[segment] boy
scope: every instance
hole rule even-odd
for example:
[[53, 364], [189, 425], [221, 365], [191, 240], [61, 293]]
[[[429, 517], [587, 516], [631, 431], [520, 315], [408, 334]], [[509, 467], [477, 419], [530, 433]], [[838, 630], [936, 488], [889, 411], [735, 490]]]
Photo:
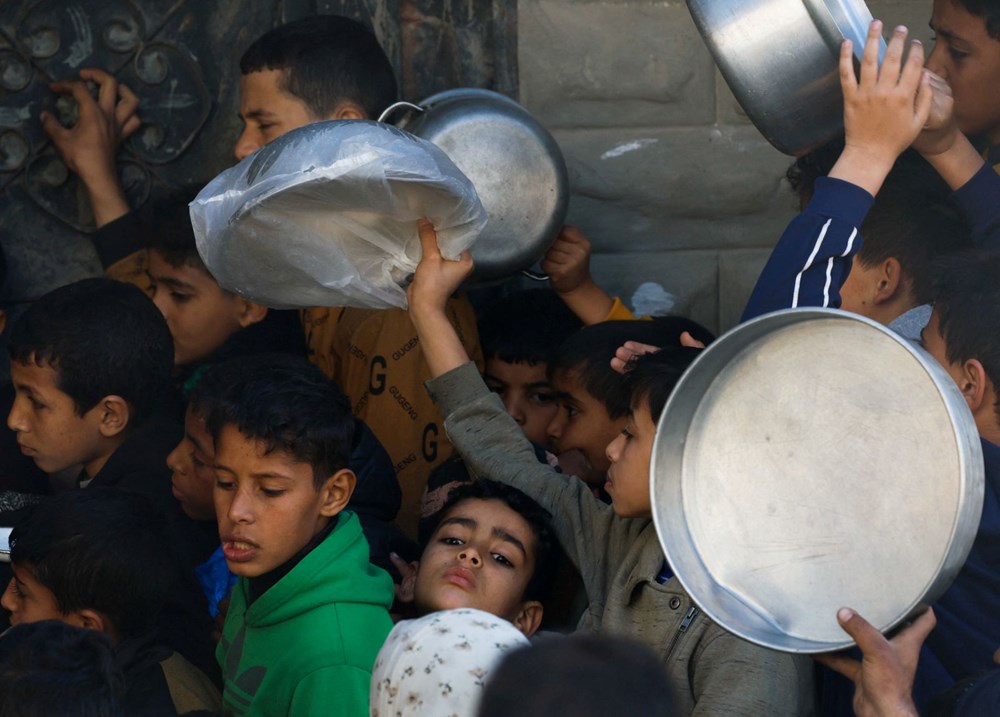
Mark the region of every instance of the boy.
[[173, 351], [170, 335], [162, 317], [146, 296], [134, 286], [105, 279], [85, 279], [52, 291], [34, 303], [17, 321], [10, 335], [11, 376], [16, 395], [6, 423], [16, 434], [22, 451], [48, 474], [80, 464], [80, 485], [107, 485], [144, 495], [157, 506], [169, 505], [170, 497], [164, 460], [178, 436], [174, 426], [157, 415], [156, 409], [168, 390]]
[[[1000, 179], [962, 135], [950, 115], [948, 87], [932, 86], [933, 78], [920, 79], [920, 57], [913, 47], [904, 66], [900, 60], [906, 28], [896, 28], [880, 71], [877, 64], [877, 43], [881, 25], [873, 22], [863, 57], [860, 82], [854, 79], [849, 43], [841, 53], [841, 76], [844, 89], [847, 146], [828, 177], [817, 180], [816, 194], [805, 211], [789, 225], [754, 289], [744, 318], [787, 306], [839, 306], [839, 288], [861, 241], [857, 229], [897, 156], [911, 141], [955, 192], [954, 197], [972, 225], [973, 241], [982, 246], [1000, 246]], [[969, 404], [981, 437], [987, 477], [983, 511], [975, 544], [951, 588], [934, 605], [939, 625], [925, 646], [914, 690], [918, 705], [972, 671], [987, 668], [1000, 636], [994, 601], [1000, 590], [1000, 557], [995, 548], [1000, 527], [1000, 501], [996, 477], [1000, 474], [1000, 415], [996, 410], [996, 382], [1000, 380], [1000, 361], [994, 342], [1000, 322], [995, 277], [997, 258], [975, 256], [958, 259], [934, 279], [932, 317], [922, 333], [922, 344], [953, 377]], [[847, 707], [835, 688], [825, 699], [829, 712], [844, 712]], [[929, 121], [932, 88], [940, 105]], [[871, 103], [870, 92], [883, 93], [883, 104]], [[915, 106], [913, 96], [919, 82], [922, 87]]]
[[346, 399], [334, 386], [318, 384], [299, 373], [256, 371], [235, 373], [211, 408], [207, 423], [215, 445], [215, 507], [223, 553], [229, 570], [238, 576], [216, 655], [223, 671], [225, 712], [234, 715], [368, 715], [368, 685], [375, 657], [392, 625], [388, 612], [393, 596], [392, 582], [386, 572], [371, 565], [358, 517], [346, 509], [357, 480], [348, 466], [354, 425]]
[[177, 713], [219, 708], [219, 695], [207, 677], [176, 653], [156, 642], [155, 634], [159, 613], [172, 580], [169, 546], [164, 546], [162, 518], [143, 497], [111, 489], [94, 488], [81, 492], [64, 493], [46, 500], [16, 526], [11, 536], [11, 562], [14, 575], [2, 597], [2, 605], [14, 625], [53, 620], [106, 633], [115, 647], [115, 662], [125, 677], [124, 711], [130, 715]]
[[483, 377], [488, 387], [500, 396], [508, 412], [520, 426], [529, 440], [543, 446], [548, 443], [546, 429], [558, 409], [547, 372], [549, 362], [558, 345], [580, 327], [580, 322], [552, 290], [535, 289], [516, 292], [496, 301], [485, 310], [479, 321], [479, 330], [485, 363]]
[[[653, 647], [668, 670], [683, 713], [796, 715], [808, 709], [811, 667], [800, 659], [756, 647], [724, 632], [702, 615], [667, 569], [651, 518], [648, 472], [654, 427], [645, 396], [632, 402], [634, 417], [626, 421], [627, 438], [617, 439], [606, 449], [610, 467], [606, 487], [612, 498], [612, 507], [594, 500], [586, 486], [574, 477], [559, 475], [536, 461], [529, 445], [479, 378], [443, 314], [444, 300], [451, 288], [462, 281], [473, 265], [467, 253], [457, 262], [442, 260], [432, 226], [423, 222], [420, 229], [423, 257], [409, 289], [410, 310], [424, 346], [432, 378], [427, 387], [445, 411], [448, 433], [474, 473], [518, 487], [553, 515], [553, 527], [563, 547], [582, 574], [591, 605], [581, 625], [588, 630], [630, 635]], [[674, 382], [691, 358], [679, 350], [660, 353], [673, 361]]]
[[399, 590], [400, 602], [413, 603], [418, 617], [441, 609], [472, 608], [487, 611], [510, 622], [529, 638], [537, 631], [543, 616], [542, 596], [551, 577], [553, 540], [549, 523], [551, 516], [533, 500], [517, 489], [488, 479], [481, 479], [453, 490], [445, 506], [437, 516], [438, 522], [418, 562], [398, 564], [405, 576]]
[[[397, 309], [381, 310], [323, 307], [303, 310], [301, 318], [311, 359], [348, 394], [354, 414], [366, 422], [390, 453], [403, 493], [403, 504], [398, 521], [404, 530], [415, 536], [420, 501], [430, 470], [449, 456], [452, 448], [441, 435], [440, 416], [423, 389], [424, 369], [422, 351], [406, 312]], [[267, 32], [249, 47], [239, 63], [242, 71], [240, 113], [246, 125], [233, 150], [239, 160], [287, 131], [321, 120], [375, 119], [396, 97], [397, 89], [392, 67], [372, 32], [359, 23], [341, 16], [322, 15], [303, 18]], [[105, 139], [100, 161], [82, 162], [73, 155], [94, 152], [88, 138], [105, 136], [84, 124], [84, 117], [102, 121], [114, 139], [127, 134], [135, 108], [128, 92], [103, 73], [87, 69], [80, 76], [98, 82], [102, 91], [96, 104], [82, 83], [56, 83], [56, 91], [71, 91], [77, 102], [89, 106], [75, 129], [62, 131], [46, 119], [44, 127], [71, 168], [99, 175], [84, 184], [101, 187], [109, 178], [104, 158], [114, 155], [114, 144]], [[449, 314], [472, 355], [479, 358], [478, 337], [471, 305], [463, 295], [449, 303]], [[144, 261], [140, 255], [100, 252], [109, 275], [132, 280]], [[120, 204], [104, 216], [130, 222]], [[116, 106], [116, 91], [123, 96]]]

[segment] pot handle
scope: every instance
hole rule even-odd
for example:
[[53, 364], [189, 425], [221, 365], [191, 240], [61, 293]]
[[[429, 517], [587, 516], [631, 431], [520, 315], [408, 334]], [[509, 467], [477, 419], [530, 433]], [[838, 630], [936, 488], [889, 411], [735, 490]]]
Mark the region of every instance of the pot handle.
[[542, 282], [546, 281], [550, 278], [548, 274], [528, 269], [521, 270], [522, 275], [534, 281]]
[[389, 116], [396, 110], [403, 107], [421, 112], [425, 111], [424, 107], [405, 101], [400, 101], [394, 103], [385, 109], [380, 115], [377, 120], [379, 122], [384, 122], [388, 116]]

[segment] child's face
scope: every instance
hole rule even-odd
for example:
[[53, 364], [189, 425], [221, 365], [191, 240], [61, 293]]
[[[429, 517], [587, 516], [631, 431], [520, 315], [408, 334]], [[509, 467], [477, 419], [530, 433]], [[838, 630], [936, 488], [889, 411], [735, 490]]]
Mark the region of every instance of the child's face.
[[281, 88], [284, 70], [263, 70], [242, 75], [240, 89], [240, 115], [245, 124], [244, 128], [233, 149], [237, 160], [241, 160], [269, 142], [289, 131], [322, 119], [314, 116], [303, 101]]
[[507, 412], [519, 424], [528, 440], [545, 446], [548, 442], [546, 429], [558, 410], [553, 391], [546, 374], [546, 364], [510, 363], [494, 357], [487, 361], [483, 378], [489, 389], [499, 395]]
[[577, 372], [570, 370], [557, 370], [553, 376], [552, 386], [557, 396], [558, 406], [555, 416], [547, 427], [548, 440], [558, 454], [574, 449], [580, 450], [595, 470], [605, 472], [610, 464], [604, 450], [625, 425], [626, 418], [611, 419], [603, 403], [588, 393]]
[[934, 47], [927, 61], [927, 67], [947, 80], [952, 90], [955, 116], [960, 130], [967, 135], [986, 135], [992, 143], [1000, 143], [1000, 92], [996, 91], [1000, 83], [1000, 42], [988, 34], [984, 19], [970, 13], [957, 0], [934, 0], [932, 17], [930, 23], [937, 37]]
[[9, 612], [11, 625], [32, 623], [45, 620], [57, 620], [67, 622], [66, 617], [60, 610], [55, 597], [51, 590], [39, 583], [27, 565], [11, 565], [13, 576], [8, 584], [0, 602], [5, 610]]
[[222, 430], [216, 443], [214, 503], [223, 552], [229, 568], [236, 575], [246, 577], [260, 576], [282, 565], [308, 544], [346, 504], [331, 494], [331, 477], [320, 491], [314, 487], [312, 467], [279, 450], [266, 453], [266, 444], [262, 441], [244, 437], [235, 426], [227, 425]]
[[167, 465], [172, 471], [172, 491], [174, 496], [180, 503], [185, 514], [192, 519], [203, 521], [215, 521], [214, 488], [216, 480], [213, 466], [215, 458], [213, 439], [207, 429], [204, 417], [195, 413], [189, 406], [185, 414], [184, 429], [184, 437], [167, 458]]
[[173, 267], [157, 250], [150, 250], [148, 274], [153, 282], [152, 299], [165, 318], [174, 343], [174, 364], [180, 366], [189, 365], [207, 357], [244, 325], [247, 303], [238, 296], [224, 291], [213, 278], [200, 268], [188, 265]]
[[51, 473], [82, 464], [92, 477], [97, 471], [93, 469], [98, 463], [102, 464], [111, 448], [106, 444], [100, 430], [103, 414], [101, 401], [82, 416], [77, 414], [73, 399], [57, 387], [58, 374], [49, 364], [37, 365], [32, 361], [25, 363], [11, 361], [11, 380], [15, 390], [15, 399], [7, 419], [8, 427], [15, 432], [22, 453], [32, 458], [41, 470]]
[[414, 584], [414, 601], [421, 614], [445, 609], [464, 608], [477, 608], [514, 622], [518, 616], [524, 603], [524, 593], [534, 573], [536, 547], [534, 534], [527, 520], [499, 499], [467, 499], [452, 507], [435, 530], [422, 555]]
[[650, 462], [656, 427], [651, 417], [647, 402], [643, 399], [633, 410], [625, 428], [607, 447], [607, 457], [611, 464], [608, 470], [605, 489], [612, 499], [612, 506], [616, 514], [622, 517], [648, 517], [651, 513], [650, 482]]

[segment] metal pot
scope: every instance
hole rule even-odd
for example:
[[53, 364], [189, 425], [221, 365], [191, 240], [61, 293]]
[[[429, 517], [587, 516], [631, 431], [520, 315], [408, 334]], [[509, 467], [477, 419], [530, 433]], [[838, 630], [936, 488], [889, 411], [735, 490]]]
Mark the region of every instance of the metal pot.
[[792, 309], [769, 314], [735, 328], [706, 349], [678, 382], [658, 423], [651, 468], [653, 518], [667, 560], [691, 596], [716, 623], [740, 637], [773, 649], [804, 653], [831, 651], [853, 644], [835, 621], [836, 609], [850, 604], [881, 630], [890, 629], [942, 594], [960, 569], [976, 536], [983, 504], [984, 472], [981, 444], [971, 412], [953, 380], [931, 356], [877, 323], [851, 313], [826, 309]]
[[[433, 95], [419, 104], [397, 103], [388, 108], [378, 120], [382, 122], [401, 106], [413, 110], [398, 123], [399, 127], [440, 147], [472, 182], [489, 217], [487, 225], [471, 249], [476, 267], [471, 281], [475, 284], [488, 284], [508, 277], [530, 266], [540, 259], [561, 228], [567, 211], [569, 193], [566, 166], [560, 149], [550, 134], [523, 106], [501, 94], [483, 89], [461, 88]], [[532, 278], [545, 279], [542, 275], [529, 273]]]
[[843, 130], [843, 101], [838, 79], [838, 59], [842, 39], [852, 39], [856, 57], [860, 58], [872, 15], [862, 0], [688, 0], [688, 7], [722, 74], [746, 114], [761, 132], [778, 150], [791, 155], [801, 155], [833, 138]]

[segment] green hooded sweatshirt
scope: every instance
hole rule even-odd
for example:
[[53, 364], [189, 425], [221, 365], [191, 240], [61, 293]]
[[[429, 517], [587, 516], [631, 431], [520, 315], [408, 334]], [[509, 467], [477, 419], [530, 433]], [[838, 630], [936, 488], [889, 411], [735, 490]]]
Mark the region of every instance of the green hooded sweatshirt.
[[369, 548], [356, 515], [346, 511], [340, 514], [336, 528], [289, 572], [248, 607], [248, 579], [240, 578], [233, 591], [223, 631], [216, 654], [224, 675], [224, 714], [250, 717], [367, 716], [369, 712], [369, 685], [376, 656], [393, 625], [388, 612], [393, 598], [393, 584], [387, 573], [369, 563]]

